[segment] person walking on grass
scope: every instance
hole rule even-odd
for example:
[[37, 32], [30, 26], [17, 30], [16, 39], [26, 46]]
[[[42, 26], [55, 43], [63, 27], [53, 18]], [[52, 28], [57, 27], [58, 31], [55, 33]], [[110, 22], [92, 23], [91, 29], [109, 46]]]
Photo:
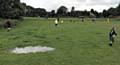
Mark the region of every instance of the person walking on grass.
[[9, 21], [11, 20], [6, 20], [6, 22], [4, 24], [4, 28], [7, 28], [7, 32], [9, 32], [11, 30], [12, 26], [11, 22]]
[[109, 39], [110, 41], [109, 45], [112, 46], [115, 41], [115, 36], [116, 38], [117, 34], [115, 30], [115, 26], [114, 28], [113, 26], [109, 33]]
[[58, 26], [58, 20], [56, 18], [55, 22], [55, 26]]

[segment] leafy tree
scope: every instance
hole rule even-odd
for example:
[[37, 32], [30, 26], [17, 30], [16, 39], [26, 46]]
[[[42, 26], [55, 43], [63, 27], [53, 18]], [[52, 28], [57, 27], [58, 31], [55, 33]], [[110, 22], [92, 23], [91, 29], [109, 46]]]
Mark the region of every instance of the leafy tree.
[[43, 17], [47, 14], [45, 9], [40, 8], [36, 8], [32, 11], [34, 11], [33, 14], [34, 16], [38, 16]]
[[53, 10], [49, 13], [49, 17], [55, 17], [56, 15], [55, 10]]
[[74, 6], [71, 8], [71, 12], [74, 12], [75, 11], [75, 7]]
[[21, 15], [20, 14], [22, 11], [20, 0], [0, 0], [0, 17], [3, 18], [19, 18]]
[[119, 4], [116, 9], [117, 13], [117, 16], [120, 16], [120, 4]]
[[59, 16], [66, 16], [66, 15], [68, 11], [67, 7], [63, 6], [62, 5], [59, 9], [58, 7], [57, 14]]
[[71, 17], [75, 17], [76, 13], [75, 15], [75, 9], [74, 5], [71, 9], [70, 15]]

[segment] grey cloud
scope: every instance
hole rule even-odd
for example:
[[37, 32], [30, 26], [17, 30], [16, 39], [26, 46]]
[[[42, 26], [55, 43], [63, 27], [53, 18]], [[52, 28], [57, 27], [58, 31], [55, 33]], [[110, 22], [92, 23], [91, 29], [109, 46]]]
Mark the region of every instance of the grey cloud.
[[95, 5], [108, 6], [119, 4], [120, 0], [90, 0], [90, 2], [86, 4], [88, 5], [95, 6]]
[[111, 7], [114, 7], [120, 3], [120, 0], [20, 0], [23, 2], [27, 3], [27, 4], [32, 6], [36, 8], [41, 7], [39, 8], [44, 8], [49, 11], [54, 10], [55, 10], [61, 6], [62, 5], [66, 6], [69, 10], [70, 10], [72, 6], [76, 6], [74, 7], [78, 10], [86, 10], [84, 9], [89, 10], [92, 8], [93, 8], [99, 11], [100, 10], [107, 9]]

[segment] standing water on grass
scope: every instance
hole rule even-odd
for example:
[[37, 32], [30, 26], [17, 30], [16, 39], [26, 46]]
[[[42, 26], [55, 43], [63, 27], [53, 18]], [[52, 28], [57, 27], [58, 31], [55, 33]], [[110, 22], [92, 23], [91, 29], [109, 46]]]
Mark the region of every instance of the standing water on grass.
[[29, 47], [20, 48], [16, 47], [16, 48], [12, 50], [12, 53], [21, 54], [25, 53], [24, 54], [30, 53], [43, 52], [54, 51], [55, 49], [50, 47], [42, 46], [44, 47], [40, 46], [33, 46], [35, 47], [31, 46], [27, 46]]

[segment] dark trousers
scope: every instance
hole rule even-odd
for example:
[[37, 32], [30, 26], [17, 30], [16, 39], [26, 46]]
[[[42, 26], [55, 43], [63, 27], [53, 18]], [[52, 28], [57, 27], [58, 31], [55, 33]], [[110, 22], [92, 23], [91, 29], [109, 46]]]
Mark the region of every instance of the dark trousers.
[[111, 36], [110, 38], [110, 42], [114, 43], [114, 37]]
[[55, 24], [56, 27], [58, 24]]

